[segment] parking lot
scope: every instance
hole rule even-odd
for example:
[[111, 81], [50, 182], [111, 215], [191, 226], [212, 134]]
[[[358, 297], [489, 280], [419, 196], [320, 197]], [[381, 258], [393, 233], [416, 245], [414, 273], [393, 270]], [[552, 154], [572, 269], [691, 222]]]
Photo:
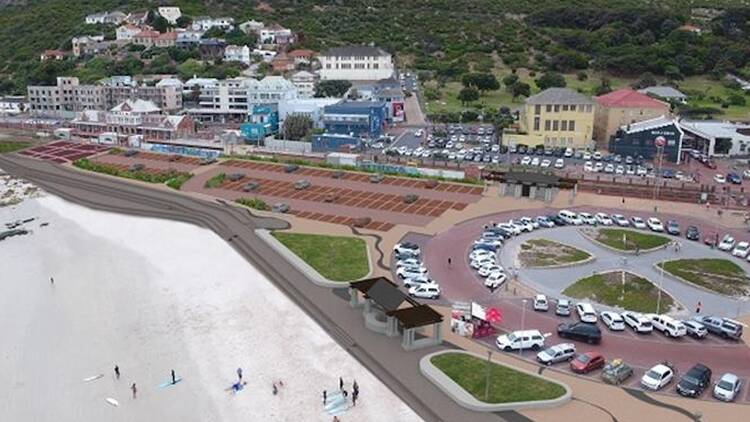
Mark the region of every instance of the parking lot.
[[82, 158], [86, 158], [105, 151], [110, 147], [100, 145], [88, 144], [83, 144], [66, 141], [56, 141], [51, 143], [46, 144], [27, 149], [19, 152], [19, 154], [31, 157], [49, 161], [60, 164], [69, 163]]

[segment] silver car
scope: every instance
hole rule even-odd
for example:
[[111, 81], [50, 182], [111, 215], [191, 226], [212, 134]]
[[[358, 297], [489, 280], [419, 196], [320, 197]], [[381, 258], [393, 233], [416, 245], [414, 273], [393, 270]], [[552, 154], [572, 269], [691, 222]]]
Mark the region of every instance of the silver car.
[[560, 362], [572, 360], [575, 357], [576, 351], [575, 345], [571, 343], [562, 343], [550, 347], [542, 351], [537, 354], [537, 361], [543, 364], [548, 365]]
[[714, 385], [713, 396], [719, 400], [726, 401], [733, 401], [739, 394], [741, 387], [741, 382], [736, 375], [730, 373], [724, 373], [721, 377], [718, 382]]
[[555, 314], [561, 316], [570, 316], [571, 310], [571, 304], [569, 300], [567, 299], [559, 299], [557, 302], [555, 310]]

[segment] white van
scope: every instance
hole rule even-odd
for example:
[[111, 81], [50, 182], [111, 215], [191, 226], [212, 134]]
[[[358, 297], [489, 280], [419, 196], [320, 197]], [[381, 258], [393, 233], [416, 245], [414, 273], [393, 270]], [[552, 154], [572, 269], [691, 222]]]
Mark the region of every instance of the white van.
[[575, 213], [571, 211], [567, 210], [561, 210], [558, 215], [566, 224], [573, 225], [580, 225], [584, 223], [579, 216]]
[[496, 340], [496, 345], [500, 350], [507, 351], [525, 349], [531, 348], [533, 350], [538, 350], [543, 348], [545, 339], [539, 330], [525, 330], [523, 331], [515, 331], [505, 335], [498, 336]]
[[578, 303], [576, 306], [576, 310], [581, 321], [587, 323], [597, 323], [597, 316], [596, 312], [591, 304], [587, 303]]
[[639, 313], [630, 311], [625, 311], [621, 313], [621, 314], [626, 324], [630, 327], [637, 333], [651, 333], [653, 329], [653, 325], [650, 319], [646, 317]]
[[687, 331], [685, 325], [681, 322], [674, 319], [666, 315], [649, 314], [648, 316], [651, 320], [654, 329], [662, 332], [665, 336], [677, 338], [687, 335]]

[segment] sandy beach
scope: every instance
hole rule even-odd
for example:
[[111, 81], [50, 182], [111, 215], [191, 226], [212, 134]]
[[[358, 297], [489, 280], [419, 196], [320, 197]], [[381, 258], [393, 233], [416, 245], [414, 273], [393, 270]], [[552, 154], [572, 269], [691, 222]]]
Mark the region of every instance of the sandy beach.
[[[342, 375], [349, 390], [355, 378], [361, 391], [357, 406], [338, 417], [343, 421], [420, 421], [419, 417], [268, 281], [261, 274], [212, 232], [183, 223], [102, 213], [72, 204], [52, 196], [28, 199], [16, 206], [0, 208], [0, 224], [30, 217], [38, 218], [24, 227], [33, 233], [0, 241], [0, 332], [4, 333], [0, 349], [0, 413], [6, 421], [212, 421], [235, 420], [266, 421], [331, 421], [333, 417], [322, 409], [322, 390], [338, 390], [338, 377]], [[236, 368], [241, 367], [248, 387], [235, 395], [227, 390], [237, 378]], [[163, 388], [172, 368], [183, 381]], [[285, 385], [273, 396], [272, 382], [281, 379]], [[139, 396], [133, 400], [129, 386], [136, 382]], [[115, 379], [113, 367], [118, 364], [122, 378]], [[119, 400], [119, 407], [106, 403], [106, 398]], [[100, 374], [104, 376], [88, 382], [83, 380]]]

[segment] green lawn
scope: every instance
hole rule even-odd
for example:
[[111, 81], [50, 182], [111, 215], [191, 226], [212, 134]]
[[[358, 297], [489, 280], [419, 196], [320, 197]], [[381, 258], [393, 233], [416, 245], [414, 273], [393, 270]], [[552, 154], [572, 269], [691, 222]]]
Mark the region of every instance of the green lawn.
[[205, 189], [206, 188], [218, 188], [224, 182], [226, 178], [226, 174], [222, 172], [207, 180], [204, 184]]
[[487, 361], [479, 358], [461, 353], [446, 353], [431, 358], [431, 363], [434, 365], [478, 400], [488, 403], [510, 403], [514, 402], [548, 400], [558, 398], [565, 394], [565, 389], [559, 385], [495, 363], [491, 363], [489, 397], [485, 400], [485, 392], [487, 368]]
[[0, 154], [12, 152], [30, 147], [32, 143], [20, 141], [0, 141]]
[[574, 263], [588, 259], [592, 256], [586, 252], [573, 247], [556, 242], [544, 239], [532, 239], [525, 242], [520, 246], [521, 250], [519, 254], [519, 258], [522, 264], [527, 267], [543, 267]]
[[[606, 245], [619, 250], [630, 251], [634, 251], [637, 247], [640, 251], [654, 248], [665, 245], [672, 240], [664, 236], [640, 232], [632, 230], [619, 229], [601, 228], [597, 232], [596, 240]], [[624, 238], [627, 243], [622, 243]]]
[[345, 282], [359, 279], [367, 275], [369, 271], [369, 265], [365, 241], [361, 239], [353, 237], [318, 235], [281, 232], [274, 232], [272, 235], [326, 278], [332, 281], [340, 281]]
[[721, 102], [716, 102], [712, 97], [718, 98], [722, 100], [727, 100], [730, 94], [735, 93], [743, 94], [742, 90], [733, 90], [722, 85], [722, 81], [718, 81], [702, 76], [689, 77], [678, 83], [678, 89], [687, 95], [689, 104], [696, 107], [711, 107], [721, 110], [722, 114], [713, 116], [718, 119], [741, 120], [747, 121], [750, 120], [750, 96], [745, 96], [747, 105], [743, 106], [730, 106], [727, 108], [721, 108]]
[[673, 303], [672, 297], [662, 291], [660, 309], [657, 310], [658, 287], [647, 280], [626, 271], [625, 275], [624, 296], [623, 295], [622, 272], [618, 271], [611, 272], [593, 275], [579, 280], [564, 290], [563, 294], [570, 297], [588, 300], [609, 306], [618, 307], [637, 312], [653, 312], [660, 313], [666, 311]]
[[183, 184], [189, 180], [193, 175], [190, 173], [183, 173], [178, 175], [173, 178], [166, 181], [166, 185], [176, 190], [180, 190]]
[[166, 183], [171, 187], [178, 190], [184, 182], [192, 176], [191, 174], [172, 170], [157, 172], [152, 172], [145, 170], [131, 171], [126, 169], [122, 169], [108, 164], [94, 162], [84, 158], [73, 161], [73, 165], [81, 169], [110, 175], [125, 178], [133, 179], [149, 183], [155, 183], [157, 184]]
[[658, 264], [667, 272], [710, 290], [722, 294], [731, 296], [738, 295], [746, 295], [750, 290], [750, 283], [744, 270], [735, 263], [725, 259], [680, 259]]

